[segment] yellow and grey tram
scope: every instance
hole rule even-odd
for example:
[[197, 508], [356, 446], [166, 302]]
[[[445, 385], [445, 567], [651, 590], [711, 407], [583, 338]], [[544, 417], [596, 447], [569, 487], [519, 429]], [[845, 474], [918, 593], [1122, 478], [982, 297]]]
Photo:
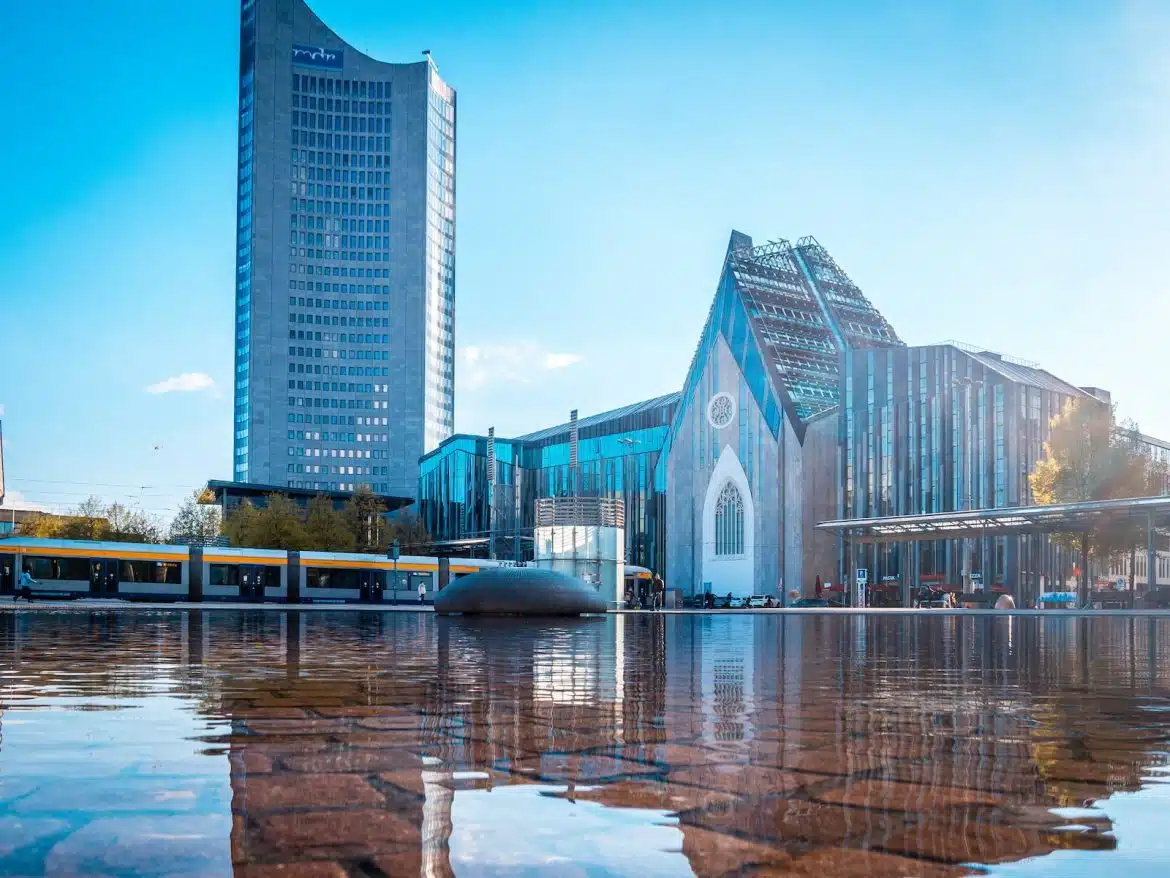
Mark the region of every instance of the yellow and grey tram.
[[452, 580], [488, 567], [508, 566], [516, 562], [476, 559], [451, 559], [448, 563], [429, 556], [401, 556], [396, 563], [385, 556], [350, 553], [299, 552], [250, 548], [198, 547], [55, 540], [15, 537], [0, 541], [0, 595], [14, 595], [22, 572], [27, 570], [35, 582], [32, 593], [39, 598], [67, 599], [84, 597], [155, 601], [232, 601], [302, 603], [374, 603], [419, 600], [420, 585], [431, 599], [439, 586], [441, 573]]

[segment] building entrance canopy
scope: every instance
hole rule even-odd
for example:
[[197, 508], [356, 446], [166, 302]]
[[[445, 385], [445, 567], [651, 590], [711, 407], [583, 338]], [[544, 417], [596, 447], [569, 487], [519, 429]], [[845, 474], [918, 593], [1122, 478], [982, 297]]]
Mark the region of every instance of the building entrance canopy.
[[1144, 497], [1047, 505], [983, 509], [954, 512], [850, 519], [823, 522], [816, 525], [817, 529], [839, 533], [861, 543], [887, 543], [997, 536], [1017, 536], [1088, 531], [1096, 527], [1128, 520], [1155, 529], [1170, 528], [1170, 497]]

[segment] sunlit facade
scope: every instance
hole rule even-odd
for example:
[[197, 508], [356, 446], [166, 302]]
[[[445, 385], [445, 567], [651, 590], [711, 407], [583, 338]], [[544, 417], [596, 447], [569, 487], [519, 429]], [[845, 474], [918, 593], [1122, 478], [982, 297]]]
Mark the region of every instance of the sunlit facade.
[[509, 440], [458, 434], [420, 461], [419, 512], [433, 538], [479, 553], [493, 553], [502, 558], [531, 559], [535, 501], [543, 497], [596, 496], [623, 499], [625, 507], [626, 562], [661, 570], [663, 545], [661, 539], [661, 494], [655, 488], [655, 470], [679, 395], [671, 394], [576, 421], [576, 465], [572, 464], [574, 424], [566, 423]]
[[422, 460], [418, 495], [420, 512], [433, 538], [454, 548], [485, 551], [500, 557], [530, 558], [533, 510], [537, 498], [579, 495], [619, 497], [625, 501], [626, 563], [653, 569], [684, 595], [712, 592], [785, 598], [786, 586], [803, 589], [806, 570], [831, 576], [836, 570], [835, 543], [811, 527], [836, 515], [838, 466], [836, 421], [842, 352], [860, 347], [902, 345], [894, 330], [814, 238], [754, 245], [750, 237], [733, 231], [710, 313], [682, 392], [578, 421], [575, 462], [572, 422], [510, 440], [458, 435]]
[[[1035, 366], [990, 352], [943, 345], [852, 352], [844, 361], [840, 425], [842, 449], [842, 519], [1008, 507], [1033, 504], [1028, 478], [1043, 457], [1051, 422], [1071, 400], [1104, 406], [1097, 397]], [[1046, 537], [1032, 536], [851, 547], [853, 565], [868, 570], [871, 582], [896, 582], [905, 594], [925, 580], [969, 586], [973, 576], [989, 586], [1001, 585], [1024, 599], [1038, 595], [1043, 581], [1046, 587], [1072, 574], [1073, 553], [1060, 550]]]
[[708, 320], [696, 351], [659, 465], [659, 483], [664, 491], [667, 582], [687, 594], [772, 596], [783, 602], [792, 591], [803, 591], [816, 574], [830, 578], [837, 568], [832, 543], [812, 528], [818, 522], [832, 517], [836, 492], [837, 447], [836, 414], [840, 389], [840, 363], [843, 352], [859, 348], [899, 348], [902, 343], [890, 325], [815, 238], [803, 238], [795, 244], [781, 240], [757, 245], [745, 234], [733, 231]]
[[362, 54], [327, 27], [302, 0], [242, 0], [240, 38], [233, 480], [315, 490], [352, 490], [364, 484], [381, 494], [413, 495], [420, 457], [452, 433], [454, 396], [455, 96], [429, 57], [416, 63], [390, 65]]

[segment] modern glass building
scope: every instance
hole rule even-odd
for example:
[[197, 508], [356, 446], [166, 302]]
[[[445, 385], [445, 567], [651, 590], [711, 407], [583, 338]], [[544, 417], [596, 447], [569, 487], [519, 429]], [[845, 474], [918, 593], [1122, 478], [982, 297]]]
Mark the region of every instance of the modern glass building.
[[[842, 519], [1031, 505], [1029, 477], [1043, 456], [1051, 421], [1069, 401], [1079, 399], [1105, 405], [1096, 394], [1074, 386], [1032, 364], [953, 344], [851, 352], [845, 358], [839, 426], [842, 457]], [[1002, 585], [1018, 597], [1036, 598], [1042, 581], [1047, 585], [1069, 575], [1076, 558], [1054, 546], [1047, 537], [1035, 536], [847, 547], [842, 554], [843, 565], [852, 551], [855, 566], [869, 570], [870, 582], [896, 582], [905, 595], [927, 580], [969, 586], [973, 574], [989, 586]]]
[[524, 560], [530, 559], [536, 499], [552, 497], [581, 496], [621, 498], [625, 506], [626, 562], [640, 566], [663, 570], [661, 492], [655, 490], [655, 469], [680, 394], [675, 393], [510, 439], [461, 434], [452, 437], [422, 459], [418, 493], [419, 512], [434, 540], [479, 554]]
[[363, 484], [380, 493], [412, 496], [417, 483], [419, 458], [451, 435], [453, 420], [454, 303], [455, 93], [441, 78], [430, 56], [414, 64], [388, 64], [363, 55], [328, 28], [302, 0], [241, 0], [235, 364], [234, 481], [323, 490], [351, 490]]
[[667, 544], [666, 583], [687, 593], [787, 596], [815, 575], [836, 569], [812, 524], [831, 517], [836, 490], [836, 430], [834, 413], [838, 404], [842, 353], [860, 347], [901, 347], [901, 341], [886, 320], [820, 244], [810, 236], [794, 244], [781, 240], [755, 245], [750, 237], [733, 231], [709, 317], [690, 368], [659, 465], [658, 482], [664, 491]]
[[431, 534], [441, 543], [527, 559], [536, 498], [574, 495], [620, 497], [625, 501], [626, 561], [664, 574], [668, 586], [690, 594], [709, 588], [719, 593], [778, 595], [785, 580], [800, 585], [806, 556], [830, 575], [836, 568], [836, 557], [820, 557], [811, 524], [836, 515], [838, 465], [836, 416], [841, 352], [859, 346], [901, 346], [892, 328], [815, 238], [754, 244], [748, 236], [733, 231], [709, 317], [682, 392], [508, 440], [482, 436], [454, 436], [422, 461], [418, 495], [421, 514]]
[[[1105, 390], [1076, 387], [1035, 366], [954, 343], [907, 348], [877, 309], [816, 239], [756, 243], [733, 231], [708, 317], [681, 392], [512, 439], [458, 435], [422, 459], [418, 495], [421, 515], [436, 541], [501, 557], [529, 558], [535, 499], [575, 495], [621, 497], [626, 503], [626, 561], [662, 573], [668, 587], [690, 594], [773, 595], [784, 600], [794, 591], [813, 594], [816, 582], [842, 584], [849, 570], [865, 567], [873, 584], [896, 582], [904, 600], [922, 582], [1001, 584], [1023, 601], [1071, 574], [1075, 559], [1042, 536], [875, 546], [848, 545], [814, 525], [830, 520], [1031, 504], [1028, 478], [1041, 458], [1052, 420], [1072, 398], [1110, 404]], [[1170, 459], [1170, 445], [1142, 435], [1143, 450], [1154, 462]]]

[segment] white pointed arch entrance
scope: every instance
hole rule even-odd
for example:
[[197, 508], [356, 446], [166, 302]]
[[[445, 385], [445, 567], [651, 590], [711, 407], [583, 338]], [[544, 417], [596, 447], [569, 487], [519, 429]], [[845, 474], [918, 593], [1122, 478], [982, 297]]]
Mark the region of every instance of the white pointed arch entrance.
[[732, 594], [741, 598], [754, 593], [755, 523], [754, 503], [746, 473], [731, 446], [726, 444], [722, 450], [707, 486], [702, 519], [702, 550], [701, 591], [709, 582], [711, 591], [718, 595]]

